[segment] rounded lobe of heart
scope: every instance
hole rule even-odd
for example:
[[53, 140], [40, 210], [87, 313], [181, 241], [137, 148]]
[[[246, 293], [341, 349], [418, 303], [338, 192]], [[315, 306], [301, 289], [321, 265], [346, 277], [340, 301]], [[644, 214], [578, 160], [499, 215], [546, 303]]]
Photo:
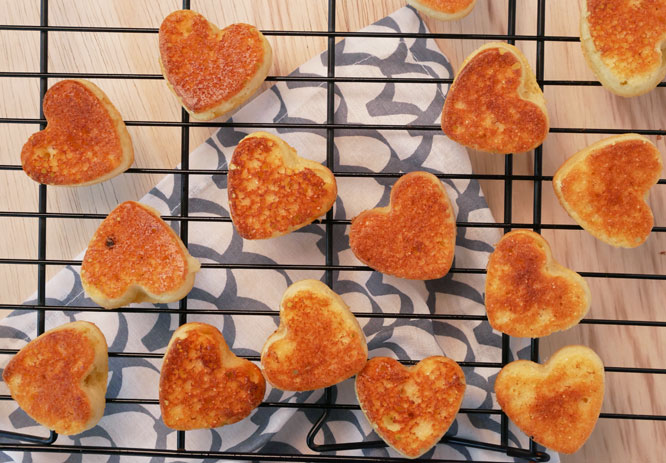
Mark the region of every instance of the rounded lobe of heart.
[[413, 367], [407, 368], [392, 358], [379, 357], [371, 358], [356, 379], [356, 392], [362, 410], [378, 434], [397, 451], [410, 458], [415, 458], [425, 453], [437, 443], [452, 424], [460, 407], [466, 386], [464, 374], [461, 369], [453, 360], [440, 356], [426, 358]]
[[666, 3], [662, 0], [587, 0], [588, 22], [591, 37], [605, 64], [611, 68], [617, 75], [628, 78], [652, 72], [662, 65], [663, 52], [660, 46], [666, 39]]
[[[205, 428], [213, 428], [238, 422], [248, 416], [262, 402], [265, 392], [265, 381], [259, 368], [249, 361], [236, 357], [229, 349], [222, 335], [215, 327], [201, 323], [191, 323], [181, 326], [175, 333], [166, 353], [160, 377], [159, 397], [163, 420], [168, 427], [179, 430], [187, 430]], [[184, 334], [180, 334], [185, 326], [188, 331]]]
[[650, 234], [654, 222], [652, 213], [645, 199], [648, 191], [658, 181], [662, 168], [661, 156], [654, 145], [646, 140], [626, 140], [594, 149], [582, 158], [573, 157], [564, 164], [556, 174], [559, 186], [558, 196], [574, 214], [569, 213], [581, 226], [598, 238], [614, 246], [634, 247], [643, 243]]
[[182, 285], [191, 269], [186, 252], [174, 231], [155, 214], [136, 202], [128, 201], [117, 206], [100, 225], [90, 243], [83, 259], [81, 271], [81, 277], [85, 285], [93, 287], [108, 299], [120, 298], [133, 285], [139, 285], [155, 295], [170, 292]]
[[309, 391], [331, 386], [347, 379], [360, 371], [367, 361], [367, 350], [362, 332], [355, 320], [351, 322], [336, 309], [332, 307], [333, 301], [328, 297], [309, 290], [301, 290], [282, 301], [280, 315], [280, 327], [273, 336], [278, 336], [278, 340], [273, 342], [269, 337], [268, 347], [263, 350], [261, 358], [262, 367], [265, 377], [274, 387], [289, 391]]
[[88, 338], [76, 329], [62, 329], [42, 336], [29, 343], [12, 359], [3, 372], [3, 379], [8, 386], [12, 396], [26, 413], [41, 424], [61, 434], [76, 434], [84, 430], [93, 413], [89, 398], [80, 386], [90, 369], [95, 359], [95, 350]]
[[235, 149], [229, 169], [228, 180], [229, 206], [234, 225], [241, 236], [247, 239], [265, 239], [285, 234], [310, 223], [330, 209], [335, 201], [337, 194], [336, 184], [332, 173], [322, 166], [304, 167], [301, 162], [291, 166], [285, 163], [285, 156], [297, 159], [295, 152], [290, 154], [285, 152], [293, 149], [276, 137], [248, 136]]
[[469, 7], [475, 0], [417, 0], [422, 4], [427, 7], [432, 9], [438, 11], [445, 13], [452, 14], [462, 11]]
[[352, 220], [349, 238], [351, 248], [358, 259], [379, 272], [403, 278], [421, 280], [441, 278], [448, 272], [453, 262], [456, 232], [454, 212], [442, 184], [435, 176], [421, 172], [413, 172], [400, 178], [393, 187], [388, 211], [384, 208], [365, 211]]
[[539, 234], [525, 230], [519, 230], [504, 235], [489, 258], [487, 270], [485, 303], [489, 321], [493, 328], [511, 336], [532, 338], [546, 336], [554, 332], [570, 328], [579, 322], [589, 310], [590, 298], [589, 289], [585, 281], [576, 273], [559, 265], [553, 261], [548, 244]]
[[111, 172], [123, 162], [123, 150], [115, 123], [106, 107], [92, 91], [79, 82], [72, 80], [66, 80], [57, 83], [46, 92], [43, 103], [43, 113], [48, 122], [47, 128], [32, 135], [22, 148], [21, 160], [24, 171], [34, 180], [40, 183], [54, 185], [72, 185], [90, 182]]
[[495, 382], [495, 389], [498, 402], [502, 409], [519, 428], [537, 442], [552, 450], [569, 454], [578, 450], [585, 442], [593, 431], [601, 410], [604, 393], [604, 367], [598, 356], [588, 348], [581, 346], [567, 346], [555, 353], [544, 366], [524, 360], [512, 362], [501, 370]]
[[442, 129], [449, 138], [468, 147], [488, 152], [504, 154], [529, 151], [542, 143], [548, 132], [548, 118], [542, 109], [532, 102], [520, 97], [519, 90], [524, 79], [523, 73], [531, 72], [514, 53], [498, 48], [489, 48], [479, 52], [467, 62], [456, 77], [446, 97], [442, 117]]
[[190, 10], [180, 10], [172, 13], [162, 22], [159, 32], [159, 44], [161, 60], [165, 76], [184, 105], [191, 111], [199, 113], [218, 106], [240, 92], [255, 75], [264, 59], [264, 44], [259, 31], [253, 26], [246, 24], [233, 24], [220, 31], [201, 15]]

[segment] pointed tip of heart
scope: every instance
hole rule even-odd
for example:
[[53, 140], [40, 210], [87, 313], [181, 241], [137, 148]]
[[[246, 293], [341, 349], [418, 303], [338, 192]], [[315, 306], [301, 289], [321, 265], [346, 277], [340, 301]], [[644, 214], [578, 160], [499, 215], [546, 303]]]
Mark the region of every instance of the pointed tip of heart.
[[200, 268], [199, 262], [191, 256], [178, 236], [160, 217], [158, 212], [148, 206], [132, 201], [128, 201], [117, 206], [101, 224], [90, 242], [82, 263], [81, 272], [81, 280], [86, 293], [96, 302], [106, 308], [115, 308], [134, 302], [150, 302], [165, 303], [182, 299], [193, 287], [195, 274]]
[[407, 3], [428, 16], [443, 21], [450, 21], [460, 19], [468, 15], [474, 8], [476, 0], [407, 0]]
[[504, 43], [494, 42], [482, 46], [465, 59], [447, 95], [442, 114], [442, 129], [449, 138], [470, 148], [493, 153], [505, 154], [529, 151], [542, 144], [548, 134], [549, 122], [545, 100], [527, 60], [517, 47]]
[[485, 303], [489, 322], [493, 328], [511, 336], [532, 338], [546, 336], [554, 332], [568, 329], [579, 323], [589, 310], [591, 296], [589, 287], [584, 279], [576, 273], [562, 266], [553, 259], [549, 244], [542, 236], [529, 230], [516, 230], [504, 235], [489, 258], [485, 288]]
[[104, 336], [97, 326], [89, 322], [77, 321], [59, 326], [46, 332], [29, 343], [14, 356], [4, 370], [3, 378], [9, 389], [12, 396], [26, 413], [42, 425], [64, 435], [78, 434], [95, 426], [102, 416], [105, 408], [105, 394], [107, 385], [108, 363], [107, 345]]
[[159, 30], [160, 63], [163, 74], [169, 87], [187, 111], [195, 118], [201, 120], [210, 120], [228, 113], [246, 101], [261, 85], [267, 76], [272, 63], [272, 50], [270, 44], [256, 27], [244, 23], [233, 24], [221, 30], [207, 20], [204, 16], [191, 10], [178, 10], [168, 15], [163, 21]]
[[612, 246], [630, 248], [637, 247], [646, 241], [653, 227], [654, 219], [646, 199], [650, 188], [658, 182], [663, 166], [661, 155], [655, 145], [646, 138], [637, 134], [624, 134], [606, 138], [589, 146], [575, 154], [564, 163], [555, 174], [553, 180], [553, 187], [560, 203], [574, 220], [587, 231], [597, 238]]
[[368, 352], [365, 337], [356, 319], [342, 299], [325, 284], [317, 280], [303, 280], [293, 284], [285, 291], [280, 306], [280, 325], [277, 331], [267, 339], [261, 354], [261, 365], [267, 381], [277, 389], [292, 391], [309, 391], [334, 385], [349, 378], [362, 369], [366, 362]]
[[43, 111], [48, 124], [45, 129], [32, 135], [22, 148], [21, 155], [22, 167], [26, 174], [39, 183], [64, 186], [83, 186], [102, 182], [118, 175], [128, 169], [133, 162], [134, 156], [131, 139], [120, 114], [100, 88], [89, 82], [81, 79], [60, 81], [51, 87], [44, 96]]
[[586, 441], [594, 429], [600, 413], [604, 395], [604, 367], [602, 361], [595, 352], [584, 346], [566, 346], [559, 350], [543, 365], [525, 360], [512, 361], [501, 370], [495, 381], [495, 390], [498, 402], [503, 410], [520, 429], [540, 444], [550, 449], [567, 454], [576, 452]]
[[379, 272], [407, 279], [422, 280], [436, 279], [445, 276], [451, 268], [455, 250], [456, 230], [455, 213], [442, 182], [434, 175], [424, 172], [412, 172], [401, 177], [392, 188], [389, 206], [364, 211], [352, 220], [349, 237], [350, 248], [359, 260]]
[[327, 212], [334, 205], [337, 195], [337, 187], [335, 178], [329, 169], [316, 162], [299, 157], [294, 149], [277, 136], [264, 132], [258, 132], [249, 135], [242, 140], [235, 149], [229, 166], [228, 183], [229, 208], [234, 225], [239, 234], [246, 239], [266, 239], [284, 235], [309, 224]]
[[466, 385], [464, 373], [456, 362], [443, 356], [434, 356], [421, 360], [417, 365], [407, 368], [392, 358], [382, 357], [375, 357], [369, 360], [356, 379], [356, 394], [362, 411], [379, 436], [398, 452], [409, 458], [417, 458], [435, 446], [452, 424], [461, 405]]
[[259, 368], [248, 360], [237, 357], [229, 348], [219, 330], [211, 325], [193, 322], [180, 326], [174, 333], [168, 345], [160, 375], [159, 398], [163, 420], [168, 427], [179, 430], [187, 430], [217, 427], [235, 423], [247, 417], [263, 400], [266, 387], [264, 379]]

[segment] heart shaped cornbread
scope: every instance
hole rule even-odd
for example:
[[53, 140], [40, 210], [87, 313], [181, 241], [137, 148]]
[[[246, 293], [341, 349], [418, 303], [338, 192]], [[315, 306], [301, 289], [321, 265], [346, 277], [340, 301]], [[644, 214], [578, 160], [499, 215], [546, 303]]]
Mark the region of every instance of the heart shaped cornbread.
[[228, 182], [228, 194], [231, 217], [238, 233], [245, 239], [264, 239], [284, 235], [309, 224], [329, 210], [336, 200], [337, 188], [335, 179], [330, 170], [316, 162], [299, 157], [294, 149], [277, 136], [262, 131], [248, 135], [236, 147], [229, 165]]
[[102, 182], [118, 175], [128, 169], [133, 162], [134, 156], [132, 142], [121, 116], [105, 94], [96, 85], [84, 80], [64, 80], [55, 84], [46, 92], [43, 102], [43, 112], [48, 124], [45, 129], [32, 135], [24, 145], [21, 152], [21, 163], [26, 174], [39, 183], [63, 186], [83, 186]]
[[572, 156], [556, 172], [553, 179], [553, 187], [560, 202], [571, 217], [583, 228], [597, 238], [613, 246], [631, 248], [638, 246], [646, 240], [652, 229], [654, 221], [652, 213], [646, 201], [650, 188], [656, 184], [662, 172], [662, 158], [656, 147], [645, 137], [635, 134], [625, 134], [607, 138], [591, 145]]
[[595, 352], [584, 346], [567, 346], [554, 353], [547, 363], [543, 365], [525, 360], [514, 361], [503, 367], [495, 381], [495, 389], [497, 400], [502, 409], [519, 428], [538, 443], [550, 449], [567, 454], [574, 453], [583, 445], [593, 431], [601, 409], [604, 393], [604, 365]]
[[347, 379], [359, 372], [367, 362], [367, 347], [364, 335], [356, 319], [342, 299], [327, 286], [318, 280], [303, 280], [293, 284], [285, 291], [280, 304], [280, 326], [267, 340], [261, 352], [261, 363], [264, 375], [267, 381], [276, 388], [289, 391], [309, 391], [334, 385]]
[[496, 42], [483, 45], [465, 59], [447, 94], [442, 115], [442, 129], [449, 138], [470, 148], [492, 153], [503, 154], [524, 152], [534, 149], [544, 141], [549, 131], [549, 121], [544, 97], [526, 58], [516, 47], [503, 43]]
[[379, 272], [407, 279], [424, 280], [440, 278], [447, 274], [452, 264], [455, 250], [456, 230], [454, 211], [442, 183], [434, 175], [424, 172], [412, 172], [401, 177], [396, 183], [391, 191], [389, 206], [364, 211], [352, 220], [349, 237], [350, 247], [358, 259]]
[[504, 235], [489, 258], [485, 288], [485, 302], [489, 322], [493, 328], [511, 336], [536, 338], [549, 335], [554, 332], [570, 328], [578, 323], [589, 310], [591, 296], [589, 287], [583, 278], [575, 272], [562, 266], [553, 259], [550, 248], [546, 240], [538, 234], [527, 230], [516, 230]]
[[602, 84], [609, 90], [618, 95], [628, 97], [644, 94], [657, 86], [666, 76], [666, 60], [664, 56], [666, 45], [666, 3], [662, 0], [582, 0], [581, 5], [580, 34], [582, 50], [588, 64]]
[[23, 410], [38, 423], [63, 435], [78, 434], [95, 426], [104, 414], [108, 371], [108, 349], [104, 335], [94, 324], [82, 321], [76, 321], [51, 329], [27, 344], [14, 356], [4, 369], [3, 378], [9, 389], [12, 396]]
[[383, 357], [376, 357], [369, 360], [356, 379], [356, 393], [362, 411], [377, 433], [384, 441], [401, 454], [409, 458], [417, 458], [435, 446], [452, 424], [461, 405], [466, 385], [463, 371], [455, 361], [442, 356], [433, 356], [420, 361], [417, 365], [407, 368], [394, 359]]
[[445, 21], [458, 19], [468, 15], [475, 6], [476, 0], [407, 0], [407, 3], [428, 16]]
[[190, 10], [179, 10], [168, 15], [161, 24], [159, 32], [160, 65], [164, 76], [170, 88], [183, 106], [195, 118], [201, 120], [213, 119], [231, 111], [243, 103], [261, 86], [267, 75], [272, 63], [272, 50], [268, 42], [258, 29], [248, 24], [233, 24], [221, 30], [209, 22], [200, 14]]
[[81, 279], [83, 287], [88, 296], [101, 306], [108, 309], [115, 308], [134, 302], [168, 303], [181, 299], [193, 288], [195, 274], [200, 268], [199, 262], [190, 255], [180, 239], [175, 233], [160, 217], [159, 213], [151, 207], [132, 201], [127, 201], [116, 207], [100, 225], [89, 244], [82, 263], [81, 272]]
[[238, 422], [248, 416], [262, 401], [265, 393], [266, 384], [259, 368], [248, 360], [237, 357], [228, 347], [221, 333], [213, 326], [202, 323], [188, 323], [179, 327], [174, 333], [167, 347], [160, 376], [159, 398], [163, 422], [170, 428], [178, 430], [188, 430], [204, 428], [213, 428]]

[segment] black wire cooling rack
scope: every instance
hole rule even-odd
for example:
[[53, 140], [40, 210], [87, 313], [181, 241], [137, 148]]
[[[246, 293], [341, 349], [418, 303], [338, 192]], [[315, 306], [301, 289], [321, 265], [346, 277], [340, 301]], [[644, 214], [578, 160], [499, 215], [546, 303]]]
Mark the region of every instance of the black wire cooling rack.
[[[327, 90], [327, 121], [323, 124], [298, 124], [299, 128], [326, 129], [326, 164], [333, 171], [334, 138], [336, 129], [352, 129], [440, 131], [440, 125], [386, 125], [336, 124], [334, 120], [334, 91], [336, 82], [451, 83], [453, 79], [336, 77], [334, 45], [337, 37], [363, 37], [426, 38], [463, 40], [536, 41], [536, 78], [540, 86], [600, 86], [596, 81], [544, 80], [544, 48], [546, 42], [578, 42], [580, 38], [571, 36], [546, 36], [545, 31], [546, 0], [537, 0], [537, 35], [516, 35], [516, 0], [508, 0], [508, 29], [505, 35], [487, 34], [344, 32], [336, 31], [336, 0], [328, 0], [328, 29], [323, 31], [275, 30], [261, 31], [268, 36], [307, 36], [327, 38], [328, 57], [326, 77], [268, 76], [267, 81], [306, 81], [325, 82]], [[325, 402], [304, 404], [263, 402], [261, 407], [288, 407], [318, 409], [322, 414], [308, 434], [307, 445], [320, 454], [308, 455], [197, 451], [186, 450], [186, 432], [178, 431], [176, 448], [161, 449], [58, 445], [55, 431], [44, 437], [4, 431], [0, 431], [0, 451], [20, 451], [199, 459], [203, 458], [276, 461], [331, 462], [345, 461], [384, 462], [384, 457], [347, 457], [328, 454], [326, 452], [386, 446], [382, 441], [340, 443], [331, 445], [316, 445], [315, 438], [332, 410], [357, 410], [357, 405], [333, 403], [330, 387], [325, 393]], [[545, 229], [560, 230], [580, 230], [576, 225], [541, 223], [542, 183], [552, 180], [552, 176], [542, 176], [542, 146], [534, 150], [533, 175], [513, 175], [513, 155], [505, 156], [504, 174], [439, 174], [438, 178], [504, 181], [504, 214], [502, 223], [458, 222], [457, 227], [500, 228], [507, 232], [514, 228], [530, 228], [538, 232]], [[125, 121], [128, 126], [181, 127], [181, 167], [174, 169], [150, 168], [130, 168], [127, 173], [160, 174], [176, 174], [181, 176], [180, 200], [182, 205], [179, 216], [164, 216], [165, 221], [179, 221], [182, 242], [188, 244], [188, 224], [193, 221], [230, 222], [228, 217], [188, 216], [189, 175], [226, 175], [226, 170], [189, 169], [189, 127], [289, 128], [295, 125], [283, 123], [190, 122], [187, 111], [182, 110], [181, 122], [153, 121]], [[46, 311], [63, 311], [62, 306], [46, 305], [46, 265], [80, 265], [81, 261], [46, 259], [46, 227], [48, 218], [87, 219], [104, 219], [104, 214], [47, 212], [47, 186], [39, 185], [38, 212], [0, 211], [0, 217], [38, 218], [38, 253], [36, 259], [16, 258], [0, 258], [0, 265], [36, 265], [38, 281], [36, 305], [0, 304], [0, 309], [35, 311], [37, 318], [37, 335], [44, 332]], [[55, 73], [47, 71], [49, 31], [136, 33], [155, 34], [159, 31], [153, 28], [48, 26], [49, 1], [40, 0], [40, 25], [0, 25], [0, 31], [40, 31], [40, 72], [0, 72], [0, 78], [37, 78], [40, 83], [40, 98], [44, 98], [49, 78], [134, 79], [163, 79], [160, 74]], [[531, 439], [528, 449], [509, 446], [508, 418], [498, 409], [476, 408], [459, 410], [464, 414], [489, 414], [501, 416], [500, 445], [445, 436], [441, 442], [489, 450], [533, 461], [548, 461], [549, 456], [539, 450]], [[333, 265], [332, 225], [349, 225], [350, 220], [334, 220], [330, 211], [323, 222], [326, 230], [326, 265], [263, 265], [228, 263], [204, 263], [201, 268], [224, 269], [257, 269], [324, 270], [327, 284], [332, 285], [334, 271], [369, 271], [369, 267]], [[512, 183], [518, 181], [533, 181], [533, 223], [516, 223], [512, 221]], [[119, 312], [163, 313], [178, 314], [180, 324], [186, 323], [188, 314], [213, 314], [242, 315], [248, 313], [241, 310], [215, 309], [189, 309], [186, 297], [181, 301], [178, 309], [156, 308], [120, 308]], [[378, 317], [441, 320], [460, 320], [483, 321], [488, 319], [482, 315], [356, 313], [357, 317], [373, 318]], [[666, 327], [666, 322], [643, 320], [588, 319], [581, 320], [582, 324]], [[578, 272], [585, 277], [629, 279], [666, 280], [665, 274]], [[463, 368], [482, 367], [499, 369], [509, 361], [509, 336], [502, 335], [502, 363], [480, 362], [458, 362]], [[621, 134], [628, 130], [608, 128], [601, 129], [556, 127], [550, 129], [550, 133], [589, 134]], [[600, 419], [666, 421], [666, 415], [602, 413]], [[666, 374], [666, 369], [619, 367], [605, 367], [606, 372], [653, 374]], [[42, 130], [47, 123], [40, 108], [40, 118], [0, 118], [0, 124], [38, 124]], [[339, 177], [400, 177], [400, 173], [333, 172]], [[110, 357], [162, 358], [160, 353], [109, 352]], [[158, 400], [108, 398], [106, 403], [158, 404]], [[454, 273], [483, 274], [486, 269], [468, 268], [451, 268]], [[531, 342], [531, 360], [539, 360], [539, 340], [534, 338]], [[68, 306], [67, 311], [102, 312], [103, 308]], [[666, 130], [632, 130], [636, 133], [647, 135], [666, 135]], [[22, 170], [20, 165], [0, 165], [0, 171]], [[273, 311], [252, 311], [252, 315], [275, 316]], [[16, 349], [0, 349], [0, 354], [16, 354]], [[666, 232], [666, 227], [654, 227], [653, 232]], [[188, 10], [191, 1], [183, 0], [182, 7]], [[0, 400], [11, 400], [11, 395], [0, 395]], [[659, 179], [659, 185], [666, 184], [666, 179]], [[259, 357], [245, 357], [257, 362]], [[434, 462], [456, 461], [439, 459]], [[400, 459], [390, 461], [414, 461]]]

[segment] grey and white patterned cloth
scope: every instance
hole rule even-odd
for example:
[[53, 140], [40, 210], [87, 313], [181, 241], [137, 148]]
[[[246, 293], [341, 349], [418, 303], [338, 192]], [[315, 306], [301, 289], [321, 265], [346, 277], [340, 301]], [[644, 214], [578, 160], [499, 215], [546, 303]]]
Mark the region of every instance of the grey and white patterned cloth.
[[[277, 328], [278, 316], [252, 315], [251, 311], [277, 310], [282, 293], [291, 283], [306, 278], [324, 279], [324, 271], [252, 269], [202, 269], [187, 302], [190, 309], [243, 309], [248, 315], [188, 315], [188, 321], [205, 321], [218, 327], [237, 355], [258, 355], [266, 338]], [[333, 288], [355, 312], [396, 313], [484, 314], [483, 295], [484, 275], [455, 273], [434, 281], [409, 281], [369, 271], [341, 271], [333, 273]], [[406, 172], [421, 170], [436, 173], [472, 173], [466, 151], [437, 131], [343, 129], [335, 131], [335, 172]], [[485, 322], [387, 318], [360, 318], [372, 357], [381, 355], [402, 359], [417, 359], [443, 354], [458, 361], [500, 362], [502, 338]], [[325, 229], [315, 223], [284, 237], [261, 241], [244, 241], [229, 222], [189, 222], [189, 251], [203, 262], [255, 264], [325, 264]], [[447, 86], [430, 83], [364, 83], [337, 83], [335, 91], [335, 122], [355, 124], [438, 124]], [[189, 450], [286, 453], [309, 453], [305, 437], [322, 411], [315, 409], [261, 407], [240, 423], [212, 430], [188, 431], [185, 446]], [[440, 78], [453, 76], [451, 66], [433, 40], [402, 38], [347, 38], [335, 47], [336, 76]], [[111, 403], [97, 427], [73, 437], [59, 436], [58, 444], [176, 449], [176, 432], [163, 426], [158, 405]], [[46, 313], [46, 329], [74, 320], [93, 321], [103, 330], [111, 351], [162, 353], [179, 322], [176, 314], [66, 311]], [[321, 124], [326, 120], [326, 82], [280, 82], [235, 112], [233, 121], [253, 123]], [[107, 398], [157, 399], [161, 359], [111, 357]], [[339, 195], [333, 211], [336, 219], [349, 219], [366, 209], [387, 204], [394, 177], [338, 176]], [[229, 217], [225, 175], [191, 175], [189, 186], [189, 214]], [[191, 169], [225, 169], [236, 145], [251, 130], [223, 127], [190, 154]], [[316, 441], [323, 444], [378, 440], [359, 410], [332, 410]], [[461, 268], [484, 268], [500, 232], [495, 229], [459, 228], [453, 266]], [[477, 180], [444, 181], [459, 221], [482, 222], [494, 221]], [[47, 284], [47, 303], [65, 306], [94, 305], [82, 291], [78, 267], [67, 267]], [[463, 403], [464, 408], [497, 407], [492, 390], [497, 368], [464, 368], [468, 386]], [[459, 414], [448, 434], [499, 444], [499, 415]], [[16, 311], [0, 323], [1, 348], [20, 348], [37, 334], [33, 311]], [[323, 162], [326, 156], [326, 131], [292, 128], [275, 131], [303, 156]], [[180, 175], [169, 175], [141, 200], [167, 215], [178, 215], [180, 208]], [[406, 7], [365, 29], [380, 32], [428, 32], [414, 9]], [[44, 435], [45, 430], [36, 424], [12, 401], [0, 401], [1, 429]], [[146, 461], [150, 459], [86, 455], [0, 453], [0, 461]], [[459, 446], [439, 445], [424, 457], [514, 461], [501, 454]], [[348, 226], [333, 225], [334, 265], [360, 265], [348, 246]], [[268, 388], [266, 402], [315, 402], [323, 400], [323, 391], [292, 393]], [[291, 73], [295, 76], [325, 76], [327, 59], [325, 52]], [[356, 404], [352, 379], [333, 388], [335, 403]], [[370, 449], [337, 453], [343, 455], [398, 456], [392, 449]], [[510, 444], [525, 447], [527, 440], [522, 433], [511, 427]], [[512, 353], [526, 353], [525, 343], [512, 345]], [[4, 367], [10, 356], [1, 356], [0, 366]]]

